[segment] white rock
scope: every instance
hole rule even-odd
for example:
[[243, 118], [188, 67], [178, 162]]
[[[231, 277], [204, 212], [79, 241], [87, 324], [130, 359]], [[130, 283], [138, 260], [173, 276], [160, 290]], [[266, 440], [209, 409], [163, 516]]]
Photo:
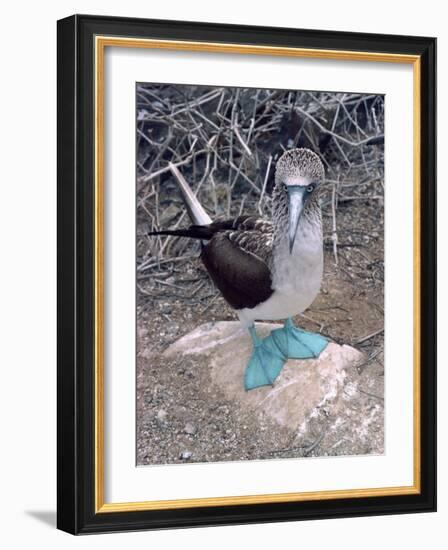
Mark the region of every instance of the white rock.
[[184, 451], [180, 454], [180, 458], [184, 460], [189, 460], [192, 456], [192, 452], [188, 451]]
[[[252, 350], [251, 338], [247, 331], [242, 329], [238, 322], [217, 322], [202, 325], [172, 344], [165, 352], [165, 356], [172, 357], [179, 355], [199, 355], [206, 358], [209, 363], [211, 379], [223, 392], [227, 398], [267, 416], [300, 435], [300, 430], [305, 433], [309, 422], [320, 416], [328, 416], [338, 408], [338, 416], [341, 416], [339, 399], [342, 395], [342, 391], [349, 383], [349, 397], [356, 396], [357, 375], [355, 366], [364, 360], [363, 354], [350, 346], [329, 343], [318, 359], [298, 360], [288, 360], [273, 386], [266, 386], [248, 391], [244, 389], [244, 371]], [[270, 323], [257, 323], [256, 327], [258, 336], [264, 337], [273, 329], [281, 325]]]
[[190, 435], [194, 435], [197, 433], [197, 429], [195, 425], [190, 422], [189, 422], [185, 425], [184, 430], [184, 432]]
[[157, 414], [157, 421], [160, 423], [165, 423], [167, 420], [168, 413], [165, 410], [161, 409], [160, 409]]

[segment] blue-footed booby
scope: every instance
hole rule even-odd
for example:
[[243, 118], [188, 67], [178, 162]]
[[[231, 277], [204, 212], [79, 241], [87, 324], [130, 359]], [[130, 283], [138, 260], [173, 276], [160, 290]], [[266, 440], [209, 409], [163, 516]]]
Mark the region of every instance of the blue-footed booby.
[[[317, 358], [328, 343], [324, 336], [304, 331], [294, 326], [291, 317], [301, 313], [309, 307], [319, 292], [323, 271], [323, 250], [322, 221], [318, 190], [324, 179], [324, 167], [318, 155], [308, 149], [299, 148], [286, 151], [277, 162], [276, 166], [271, 215], [269, 219], [258, 216], [244, 215], [231, 219], [219, 219], [212, 221], [176, 167], [171, 165], [193, 225], [185, 229], [156, 231], [151, 235], [171, 235], [200, 239], [202, 244], [201, 258], [211, 278], [227, 302], [236, 312], [243, 325], [249, 329], [253, 343], [253, 351], [246, 368], [244, 380], [246, 390], [273, 384], [287, 359]], [[256, 320], [285, 320], [283, 328], [273, 330], [269, 336], [263, 339], [258, 338], [254, 324]]]

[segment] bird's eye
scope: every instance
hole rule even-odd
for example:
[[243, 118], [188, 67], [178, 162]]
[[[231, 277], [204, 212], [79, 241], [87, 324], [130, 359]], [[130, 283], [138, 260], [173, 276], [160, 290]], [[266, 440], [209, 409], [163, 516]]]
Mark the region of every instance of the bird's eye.
[[307, 188], [307, 192], [310, 193], [314, 191], [315, 187], [313, 184], [309, 185]]
[[286, 191], [288, 190], [288, 187], [286, 183], [283, 183], [283, 190]]

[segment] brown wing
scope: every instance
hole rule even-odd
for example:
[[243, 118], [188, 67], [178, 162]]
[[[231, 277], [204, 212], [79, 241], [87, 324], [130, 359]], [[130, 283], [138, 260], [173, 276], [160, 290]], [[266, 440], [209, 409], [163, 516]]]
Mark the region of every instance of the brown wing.
[[262, 233], [269, 233], [273, 231], [273, 226], [271, 222], [259, 216], [247, 215], [243, 215], [236, 218], [229, 219], [223, 218], [225, 217], [218, 218], [207, 227], [214, 229], [217, 231], [229, 230], [248, 231], [258, 231]]
[[259, 248], [258, 244], [266, 236], [258, 231], [226, 231], [216, 233], [213, 237], [202, 249], [201, 258], [212, 279], [228, 303], [235, 309], [252, 308], [269, 298], [273, 292], [271, 276], [267, 261], [256, 253]]
[[234, 232], [229, 232], [228, 237], [230, 241], [245, 252], [255, 256], [269, 267], [271, 264], [272, 255], [273, 235], [268, 233], [263, 233], [256, 231], [236, 231]]
[[219, 232], [225, 232], [230, 241], [245, 251], [258, 257], [270, 266], [273, 241], [274, 228], [271, 222], [258, 216], [249, 216], [245, 215], [232, 219], [218, 219], [206, 228], [215, 235]]

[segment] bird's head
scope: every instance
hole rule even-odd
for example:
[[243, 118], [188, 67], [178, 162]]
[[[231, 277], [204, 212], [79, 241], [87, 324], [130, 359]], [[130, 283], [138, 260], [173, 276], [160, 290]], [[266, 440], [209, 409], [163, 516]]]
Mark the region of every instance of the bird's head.
[[323, 181], [325, 173], [323, 164], [319, 156], [311, 150], [304, 148], [296, 148], [285, 152], [280, 158], [276, 165], [275, 181], [276, 187], [279, 191], [285, 194], [288, 206], [288, 228], [289, 250], [292, 253], [297, 230], [301, 216], [308, 203], [316, 203], [317, 197], [317, 189]]

